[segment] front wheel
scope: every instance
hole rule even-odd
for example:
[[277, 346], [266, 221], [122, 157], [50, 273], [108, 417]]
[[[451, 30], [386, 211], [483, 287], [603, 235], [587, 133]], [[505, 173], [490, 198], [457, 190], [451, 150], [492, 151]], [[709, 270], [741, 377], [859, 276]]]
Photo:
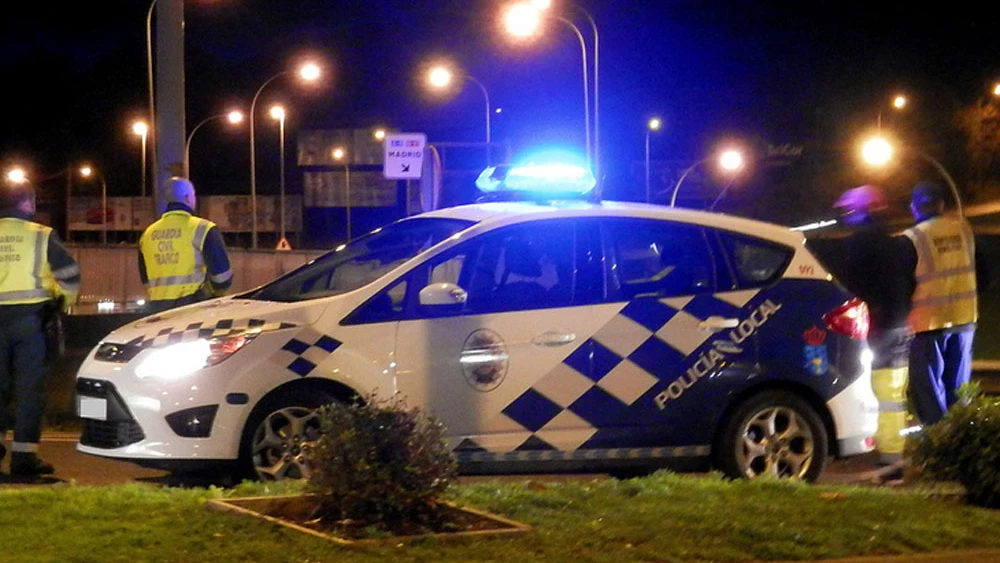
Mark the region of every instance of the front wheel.
[[241, 460], [250, 477], [263, 481], [272, 481], [308, 479], [311, 474], [309, 454], [320, 438], [321, 427], [318, 409], [335, 401], [321, 394], [292, 394], [274, 398], [261, 405], [250, 419], [244, 430], [241, 451]]
[[797, 395], [784, 391], [768, 391], [752, 397], [740, 405], [723, 424], [715, 453], [716, 464], [730, 477], [752, 479], [767, 476], [812, 482], [819, 477], [827, 461], [828, 441], [826, 429], [813, 407]]

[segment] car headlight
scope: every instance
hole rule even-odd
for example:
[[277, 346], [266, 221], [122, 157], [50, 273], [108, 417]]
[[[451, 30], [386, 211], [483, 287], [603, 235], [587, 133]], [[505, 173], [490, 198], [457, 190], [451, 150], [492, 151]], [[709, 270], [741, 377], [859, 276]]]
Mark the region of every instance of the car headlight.
[[179, 379], [198, 370], [215, 365], [223, 361], [239, 350], [255, 337], [256, 333], [251, 333], [208, 339], [199, 339], [194, 341], [178, 343], [155, 349], [144, 355], [142, 361], [136, 366], [135, 373], [139, 378]]

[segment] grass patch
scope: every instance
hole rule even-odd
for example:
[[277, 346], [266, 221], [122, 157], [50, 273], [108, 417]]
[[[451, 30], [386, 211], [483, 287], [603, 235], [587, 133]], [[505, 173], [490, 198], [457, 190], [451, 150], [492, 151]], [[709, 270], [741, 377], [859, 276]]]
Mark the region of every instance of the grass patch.
[[831, 558], [859, 555], [900, 554], [950, 549], [1000, 547], [1000, 512], [970, 507], [913, 490], [808, 485], [773, 481], [727, 481], [716, 475], [700, 476], [660, 472], [642, 479], [551, 482], [490, 482], [452, 487], [447, 494], [450, 500], [503, 515], [533, 525], [536, 530], [524, 536], [486, 539], [422, 540], [401, 546], [345, 548], [262, 521], [206, 510], [205, 499], [290, 493], [302, 490], [294, 485], [245, 484], [233, 489], [171, 489], [142, 485], [118, 487], [78, 487], [69, 485], [0, 491], [0, 560], [24, 562], [195, 562], [210, 561], [245, 562], [488, 561], [734, 561]]

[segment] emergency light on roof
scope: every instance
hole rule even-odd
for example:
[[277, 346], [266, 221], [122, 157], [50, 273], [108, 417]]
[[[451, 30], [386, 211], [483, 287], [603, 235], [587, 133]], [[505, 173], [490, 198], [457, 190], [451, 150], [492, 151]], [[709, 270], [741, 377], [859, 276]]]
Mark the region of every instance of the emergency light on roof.
[[476, 186], [483, 192], [496, 194], [509, 193], [531, 197], [553, 199], [578, 199], [588, 194], [597, 183], [593, 175], [586, 167], [557, 163], [539, 165], [533, 164], [518, 166], [497, 166], [487, 167], [476, 180]]

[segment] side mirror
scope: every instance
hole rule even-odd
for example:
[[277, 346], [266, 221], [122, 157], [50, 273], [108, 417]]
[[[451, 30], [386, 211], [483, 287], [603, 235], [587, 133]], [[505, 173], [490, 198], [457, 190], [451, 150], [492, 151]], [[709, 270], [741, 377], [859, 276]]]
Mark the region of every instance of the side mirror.
[[461, 305], [467, 302], [468, 296], [467, 291], [455, 284], [451, 283], [435, 283], [427, 286], [420, 290], [419, 295], [419, 304], [425, 306], [446, 306]]

